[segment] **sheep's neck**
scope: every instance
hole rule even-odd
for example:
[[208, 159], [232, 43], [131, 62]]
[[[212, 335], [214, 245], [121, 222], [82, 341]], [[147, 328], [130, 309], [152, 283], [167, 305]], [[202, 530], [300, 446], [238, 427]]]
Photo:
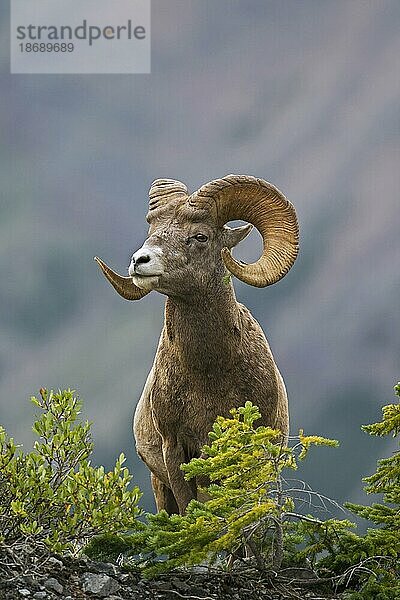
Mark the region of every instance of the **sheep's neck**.
[[201, 296], [189, 302], [184, 299], [167, 298], [165, 318], [166, 331], [171, 351], [177, 352], [183, 363], [189, 363], [191, 367], [203, 371], [219, 369], [232, 361], [232, 354], [239, 341], [239, 310], [232, 287], [229, 284], [216, 293], [209, 296]]

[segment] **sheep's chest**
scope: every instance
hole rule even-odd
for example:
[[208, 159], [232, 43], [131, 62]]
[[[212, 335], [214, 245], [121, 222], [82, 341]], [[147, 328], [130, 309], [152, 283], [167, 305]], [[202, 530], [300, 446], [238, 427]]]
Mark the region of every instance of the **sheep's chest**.
[[162, 436], [171, 434], [175, 436], [198, 451], [207, 441], [209, 432], [217, 416], [222, 415], [228, 415], [230, 409], [244, 404], [247, 400], [272, 405], [276, 403], [274, 392], [265, 380], [263, 386], [257, 377], [249, 377], [247, 373], [236, 365], [236, 369], [219, 368], [203, 369], [197, 372], [192, 370], [189, 378], [187, 371], [183, 371], [178, 365], [172, 363], [169, 369], [165, 370], [155, 378], [151, 396], [151, 409], [156, 428]]

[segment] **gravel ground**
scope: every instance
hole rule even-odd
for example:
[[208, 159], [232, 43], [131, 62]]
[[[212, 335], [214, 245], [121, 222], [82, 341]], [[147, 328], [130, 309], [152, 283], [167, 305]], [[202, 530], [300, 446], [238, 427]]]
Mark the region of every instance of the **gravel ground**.
[[101, 598], [108, 600], [177, 600], [181, 599], [194, 600], [272, 600], [295, 599], [300, 600], [335, 599], [341, 596], [329, 595], [319, 595], [306, 589], [301, 589], [264, 579], [253, 569], [246, 567], [239, 568], [229, 573], [221, 571], [211, 571], [204, 567], [197, 567], [191, 570], [176, 571], [152, 580], [143, 579], [139, 574], [126, 571], [110, 563], [102, 563], [83, 558], [76, 560], [65, 558], [50, 557], [35, 573], [27, 575], [17, 575], [10, 580], [10, 574], [2, 574], [0, 561], [0, 600], [20, 600], [24, 598], [31, 600], [94, 600]]

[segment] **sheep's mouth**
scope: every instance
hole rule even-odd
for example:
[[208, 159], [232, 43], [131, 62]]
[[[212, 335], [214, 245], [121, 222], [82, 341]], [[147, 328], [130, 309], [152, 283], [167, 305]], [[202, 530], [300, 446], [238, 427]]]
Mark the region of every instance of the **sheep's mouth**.
[[132, 276], [132, 280], [135, 285], [141, 289], [147, 290], [150, 289], [154, 289], [158, 284], [161, 274], [140, 274], [136, 273]]

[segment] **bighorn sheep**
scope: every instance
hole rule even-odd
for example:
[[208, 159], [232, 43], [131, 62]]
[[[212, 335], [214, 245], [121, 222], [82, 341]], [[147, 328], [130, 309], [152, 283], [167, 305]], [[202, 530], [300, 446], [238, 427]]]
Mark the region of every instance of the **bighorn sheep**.
[[[288, 410], [285, 386], [263, 332], [246, 307], [237, 302], [228, 273], [253, 286], [262, 287], [275, 283], [289, 271], [298, 254], [298, 224], [294, 208], [279, 190], [266, 181], [251, 176], [230, 175], [206, 184], [190, 196], [184, 183], [169, 179], [158, 179], [151, 185], [148, 218], [150, 226], [149, 235], [142, 247], [133, 254], [126, 278], [117, 274], [100, 259], [96, 259], [105, 276], [122, 297], [129, 300], [137, 300], [154, 290], [167, 296], [164, 324], [154, 362], [135, 412], [134, 431], [138, 454], [150, 469], [157, 509], [183, 513], [189, 501], [197, 496], [196, 484], [185, 480], [179, 465], [199, 455], [217, 415], [227, 415], [232, 407], [238, 407], [249, 399], [259, 406], [263, 424], [278, 428], [287, 436], [288, 430]], [[232, 257], [230, 250], [246, 237], [254, 224], [263, 237], [263, 254], [254, 264], [243, 264]], [[249, 223], [243, 227], [231, 228], [225, 224], [240, 219]]]

